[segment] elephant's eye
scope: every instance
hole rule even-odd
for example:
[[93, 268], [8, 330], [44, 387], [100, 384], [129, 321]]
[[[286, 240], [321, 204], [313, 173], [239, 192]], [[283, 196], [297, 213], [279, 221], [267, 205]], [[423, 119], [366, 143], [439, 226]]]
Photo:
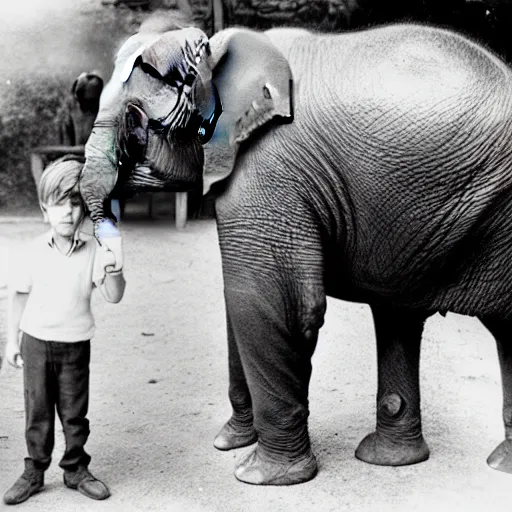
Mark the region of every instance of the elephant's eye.
[[141, 65], [141, 69], [146, 73], [154, 78], [161, 80], [162, 78], [158, 71], [152, 66], [149, 64], [142, 62]]
[[141, 69], [146, 73], [156, 79], [161, 80], [169, 85], [178, 89], [182, 88], [188, 77], [184, 78], [183, 74], [179, 68], [173, 67], [165, 76], [161, 76], [159, 72], [151, 65], [145, 62], [141, 62]]
[[164, 81], [168, 84], [173, 87], [180, 88], [183, 86], [184, 80], [183, 76], [178, 68], [174, 68], [164, 77]]
[[187, 74], [184, 80], [184, 85], [191, 86], [192, 86], [194, 82], [196, 77], [194, 74], [190, 73], [188, 74]]

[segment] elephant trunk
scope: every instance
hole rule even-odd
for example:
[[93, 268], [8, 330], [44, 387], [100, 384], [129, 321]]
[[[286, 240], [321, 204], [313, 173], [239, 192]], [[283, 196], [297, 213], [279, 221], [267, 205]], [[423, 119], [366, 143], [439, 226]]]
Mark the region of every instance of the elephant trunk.
[[116, 184], [117, 179], [116, 148], [116, 130], [114, 126], [102, 126], [102, 121], [97, 121], [85, 147], [85, 153], [86, 161], [82, 173], [80, 181], [80, 191], [95, 227], [106, 218], [105, 203], [108, 197]]
[[[94, 127], [85, 149], [86, 162], [84, 166], [80, 180], [80, 192], [88, 210], [94, 226], [94, 233], [100, 244], [104, 246], [114, 254], [116, 262], [116, 268], [121, 269], [123, 265], [122, 237], [112, 219], [107, 217], [105, 205], [109, 196], [116, 184], [118, 172], [117, 173], [116, 128], [98, 120]], [[110, 214], [110, 204], [108, 210]]]

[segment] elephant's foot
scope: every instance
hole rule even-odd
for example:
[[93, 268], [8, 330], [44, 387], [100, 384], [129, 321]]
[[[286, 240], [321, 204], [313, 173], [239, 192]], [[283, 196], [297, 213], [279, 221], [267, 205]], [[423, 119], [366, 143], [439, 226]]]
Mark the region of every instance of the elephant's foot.
[[421, 435], [416, 441], [400, 442], [393, 441], [379, 433], [375, 432], [366, 436], [361, 442], [356, 450], [355, 455], [358, 459], [368, 463], [377, 465], [394, 466], [410, 465], [425, 461], [429, 458], [430, 451], [426, 443]]
[[490, 455], [487, 460], [488, 465], [493, 469], [512, 474], [512, 439], [507, 439], [495, 448], [495, 449]]
[[213, 443], [215, 448], [224, 451], [244, 447], [252, 444], [256, 442], [258, 438], [256, 431], [252, 425], [243, 427], [233, 426], [230, 419], [222, 428], [215, 438]]
[[316, 459], [311, 451], [305, 456], [295, 461], [285, 461], [279, 462], [269, 458], [261, 454], [261, 450], [257, 448], [253, 451], [238, 464], [235, 470], [235, 477], [240, 481], [255, 485], [289, 485], [302, 483], [313, 479], [318, 470]]

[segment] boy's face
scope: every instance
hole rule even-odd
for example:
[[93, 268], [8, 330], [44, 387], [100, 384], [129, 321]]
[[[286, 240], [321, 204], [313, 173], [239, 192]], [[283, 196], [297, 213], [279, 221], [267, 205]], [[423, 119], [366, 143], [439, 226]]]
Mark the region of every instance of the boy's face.
[[78, 194], [73, 194], [68, 197], [49, 203], [44, 206], [46, 217], [54, 232], [59, 235], [67, 238], [72, 237], [80, 224], [84, 216], [84, 211], [82, 201]]

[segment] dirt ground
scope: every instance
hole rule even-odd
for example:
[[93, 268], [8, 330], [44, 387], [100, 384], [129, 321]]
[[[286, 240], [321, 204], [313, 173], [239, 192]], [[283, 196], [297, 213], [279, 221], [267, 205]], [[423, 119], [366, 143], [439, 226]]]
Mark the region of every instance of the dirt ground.
[[[250, 448], [221, 453], [212, 447], [213, 438], [230, 414], [227, 392], [227, 358], [220, 259], [214, 220], [192, 220], [184, 231], [177, 231], [169, 214], [152, 219], [134, 213], [121, 224], [125, 239], [127, 292], [119, 305], [104, 304], [98, 293], [93, 302], [98, 326], [92, 353], [89, 451], [92, 456], [91, 470], [111, 487], [112, 498], [97, 503], [64, 486], [58, 464], [63, 446], [61, 430], [58, 426], [54, 461], [46, 476], [46, 489], [16, 509], [41, 512], [119, 511], [238, 512], [391, 511], [396, 512], [510, 510], [512, 476], [489, 469], [484, 459], [503, 438], [499, 373], [494, 341], [477, 320], [449, 314], [445, 319], [437, 315], [428, 321], [422, 352], [422, 389], [424, 432], [431, 449], [431, 459], [419, 465], [397, 468], [371, 466], [354, 459], [354, 450], [361, 439], [373, 428], [375, 420], [376, 362], [373, 329], [368, 306], [329, 300], [326, 320], [313, 361], [314, 369], [311, 387], [310, 435], [320, 468], [318, 476], [310, 483], [288, 487], [258, 487], [239, 483], [233, 476], [234, 465]], [[0, 491], [1, 495], [21, 473], [25, 452], [21, 372], [5, 365], [0, 373]], [[8, 248], [46, 228], [38, 219], [0, 219], [0, 269], [1, 351], [4, 343], [5, 285]]]

